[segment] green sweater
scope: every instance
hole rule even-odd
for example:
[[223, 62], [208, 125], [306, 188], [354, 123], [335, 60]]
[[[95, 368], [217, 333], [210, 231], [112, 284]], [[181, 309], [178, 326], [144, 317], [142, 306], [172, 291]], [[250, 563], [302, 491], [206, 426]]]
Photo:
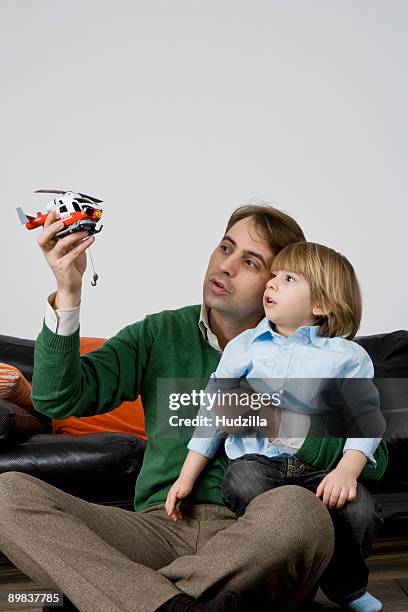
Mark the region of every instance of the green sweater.
[[[33, 380], [33, 405], [37, 410], [54, 418], [90, 416], [110, 411], [126, 400], [133, 400], [140, 394], [142, 398], [148, 441], [141, 470], [136, 483], [135, 510], [141, 510], [165, 501], [169, 488], [177, 478], [187, 453], [187, 437], [171, 437], [161, 434], [163, 424], [169, 416], [168, 404], [157, 401], [157, 383], [160, 378], [208, 379], [216, 369], [221, 355], [205, 341], [198, 326], [201, 307], [197, 305], [147, 316], [144, 320], [127, 326], [97, 350], [80, 357], [80, 330], [69, 336], [56, 335], [44, 325], [36, 341]], [[222, 449], [215, 459], [210, 462], [198, 481], [189, 499], [193, 503], [223, 504], [220, 489], [227, 460]], [[340, 438], [322, 439], [308, 437], [296, 455], [305, 462], [318, 467], [332, 468], [341, 457], [345, 439]], [[382, 443], [376, 452], [377, 468], [365, 466], [362, 476], [372, 480], [381, 478], [387, 463], [386, 445]]]

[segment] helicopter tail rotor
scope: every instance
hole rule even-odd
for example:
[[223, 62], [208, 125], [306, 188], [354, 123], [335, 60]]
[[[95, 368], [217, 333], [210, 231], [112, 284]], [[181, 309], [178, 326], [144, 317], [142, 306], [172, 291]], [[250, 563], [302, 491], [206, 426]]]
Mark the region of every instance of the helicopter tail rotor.
[[34, 219], [34, 217], [26, 215], [23, 210], [22, 207], [18, 207], [16, 210], [20, 220], [21, 224], [25, 225], [27, 222], [33, 219]]

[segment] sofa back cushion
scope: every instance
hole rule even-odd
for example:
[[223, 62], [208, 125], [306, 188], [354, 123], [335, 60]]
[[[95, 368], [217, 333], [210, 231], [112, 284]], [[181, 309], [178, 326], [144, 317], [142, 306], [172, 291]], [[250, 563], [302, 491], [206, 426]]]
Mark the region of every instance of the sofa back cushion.
[[375, 376], [375, 382], [380, 394], [381, 409], [385, 418], [387, 427], [385, 435], [387, 442], [389, 457], [388, 467], [382, 481], [370, 487], [370, 491], [389, 492], [396, 494], [399, 490], [408, 491], [408, 473], [406, 468], [408, 448], [408, 330], [399, 330], [389, 333], [356, 338], [369, 354], [374, 364]]
[[363, 346], [370, 356], [374, 364], [375, 374], [375, 378], [396, 378], [408, 379], [408, 331], [404, 330], [399, 330], [393, 332], [367, 336], [361, 336], [354, 339]]
[[389, 442], [394, 439], [405, 439], [404, 444], [408, 444], [408, 331], [401, 330], [389, 333], [356, 338], [369, 354], [374, 364], [375, 376], [375, 383], [379, 391], [381, 407], [387, 425], [386, 438]]

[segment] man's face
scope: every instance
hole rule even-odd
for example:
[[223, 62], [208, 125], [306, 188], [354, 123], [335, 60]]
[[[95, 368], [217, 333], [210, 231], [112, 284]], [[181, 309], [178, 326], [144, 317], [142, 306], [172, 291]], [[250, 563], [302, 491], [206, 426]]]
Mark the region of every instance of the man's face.
[[205, 306], [233, 319], [240, 319], [253, 318], [259, 314], [259, 320], [263, 315], [262, 298], [266, 284], [270, 277], [270, 269], [273, 259], [273, 255], [266, 240], [259, 235], [259, 231], [251, 218], [245, 218], [232, 226], [211, 255], [203, 286], [203, 298]]

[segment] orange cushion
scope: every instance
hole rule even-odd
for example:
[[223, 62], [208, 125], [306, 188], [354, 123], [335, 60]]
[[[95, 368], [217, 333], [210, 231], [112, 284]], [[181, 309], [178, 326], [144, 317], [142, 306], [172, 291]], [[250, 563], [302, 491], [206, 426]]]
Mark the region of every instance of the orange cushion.
[[[104, 432], [113, 432], [130, 433], [145, 440], [147, 439], [145, 430], [143, 406], [139, 395], [136, 400], [123, 402], [120, 406], [110, 412], [99, 415], [88, 417], [69, 417], [65, 419], [53, 419], [53, 431], [56, 433], [63, 433], [73, 435], [80, 435]], [[102, 338], [95, 338], [81, 337], [80, 342], [80, 351], [81, 355], [94, 350], [102, 346], [106, 340]]]
[[31, 395], [31, 385], [24, 376], [18, 369], [11, 365], [0, 363], [0, 398], [5, 399], [24, 408], [32, 406]]

